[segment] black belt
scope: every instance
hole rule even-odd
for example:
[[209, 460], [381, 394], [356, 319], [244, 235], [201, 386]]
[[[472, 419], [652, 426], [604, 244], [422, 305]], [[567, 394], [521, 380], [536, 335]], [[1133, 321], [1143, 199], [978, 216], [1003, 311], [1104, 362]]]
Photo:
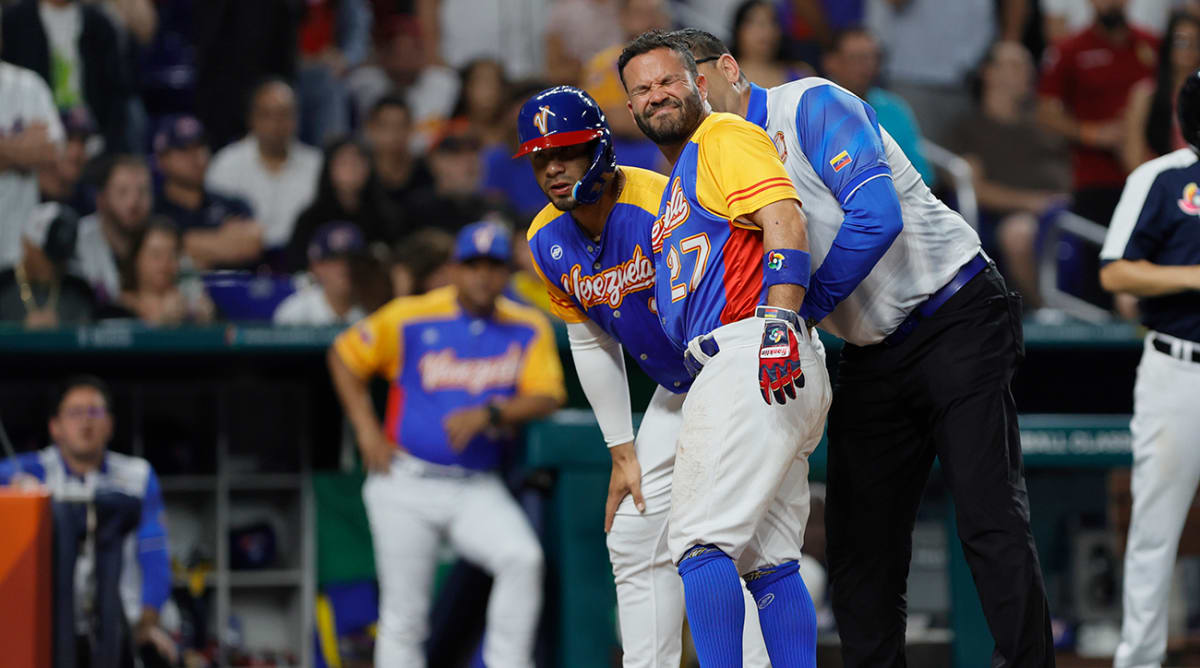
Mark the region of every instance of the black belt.
[[969, 262], [962, 266], [950, 281], [911, 311], [908, 316], [882, 343], [892, 347], [897, 346], [904, 342], [916, 327], [921, 320], [932, 315], [972, 279], [991, 264], [982, 254], [977, 254]]
[[1181, 348], [1178, 355], [1174, 353], [1172, 343], [1159, 335], [1155, 333], [1151, 339], [1152, 346], [1158, 351], [1162, 353], [1184, 361], [1189, 361], [1195, 363], [1200, 363], [1200, 343], [1193, 343], [1193, 348], [1191, 352], [1190, 359], [1184, 356]]

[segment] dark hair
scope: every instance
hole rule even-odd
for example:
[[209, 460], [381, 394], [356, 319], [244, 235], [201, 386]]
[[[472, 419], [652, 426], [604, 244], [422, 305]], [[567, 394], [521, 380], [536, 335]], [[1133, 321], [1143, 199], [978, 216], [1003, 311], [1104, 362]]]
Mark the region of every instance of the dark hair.
[[137, 264], [138, 258], [145, 243], [154, 232], [162, 232], [171, 235], [174, 239], [178, 249], [182, 241], [182, 235], [179, 229], [170, 219], [159, 215], [151, 217], [142, 228], [137, 231], [132, 239], [130, 254], [125, 260], [121, 269], [121, 286], [123, 290], [134, 291], [138, 289]]
[[[760, 5], [768, 7], [776, 18], [777, 25], [781, 23], [775, 9], [774, 5], [766, 0], [744, 0], [735, 11], [732, 26], [730, 52], [736, 58], [740, 58], [744, 52], [743, 45], [739, 43], [738, 33], [743, 25], [749, 18], [750, 12]], [[775, 52], [772, 56], [773, 61], [784, 61], [785, 45], [782, 26], [780, 24], [780, 39]]]
[[[837, 30], [833, 32], [829, 46], [828, 52], [838, 52], [850, 37], [865, 36], [874, 39], [874, 35], [867, 29], [860, 25], [852, 25]], [[990, 52], [985, 58], [990, 58]]]
[[696, 63], [688, 45], [675, 37], [673, 33], [660, 30], [652, 30], [641, 34], [626, 46], [621, 53], [618, 60], [618, 71], [623, 86], [625, 86], [623, 72], [629, 61], [638, 56], [660, 49], [668, 49], [674, 51], [683, 63], [694, 80], [698, 75]]
[[246, 118], [250, 117], [261, 94], [268, 88], [275, 85], [281, 85], [285, 87], [295, 95], [295, 92], [290, 83], [284, 79], [277, 76], [266, 76], [258, 81], [258, 82], [250, 91], [246, 98], [245, 110]]
[[1175, 107], [1175, 94], [1171, 58], [1171, 52], [1173, 41], [1172, 34], [1181, 23], [1189, 22], [1200, 29], [1200, 17], [1182, 11], [1177, 11], [1172, 14], [1160, 45], [1153, 97], [1144, 131], [1147, 144], [1156, 155], [1164, 155], [1171, 152], [1171, 137]]
[[501, 92], [496, 115], [502, 113], [507, 102], [508, 92], [511, 86], [503, 64], [494, 58], [477, 58], [466, 63], [459, 71], [459, 79], [462, 83], [457, 100], [449, 118], [456, 118], [467, 114], [469, 80], [476, 70], [485, 66], [493, 66], [499, 71], [501, 84]]
[[132, 154], [116, 154], [106, 160], [101, 169], [98, 185], [101, 190], [105, 189], [116, 171], [121, 168], [137, 168], [149, 171], [148, 163], [140, 156]]
[[419, 230], [405, 238], [394, 252], [394, 261], [407, 267], [412, 276], [414, 294], [421, 294], [427, 291], [424, 284], [434, 272], [451, 261], [455, 244], [455, 237], [447, 231], [438, 228], [428, 227]]
[[371, 106], [366, 119], [368, 123], [374, 121], [381, 112], [388, 108], [397, 108], [403, 111], [410, 121], [412, 117], [410, 108], [400, 93], [394, 91], [386, 94], [381, 97]]
[[70, 377], [63, 382], [58, 391], [54, 405], [55, 416], [61, 411], [62, 405], [66, 398], [72, 391], [82, 388], [92, 388], [101, 394], [105, 402], [107, 408], [111, 410], [113, 406], [112, 394], [108, 385], [99, 377], [88, 374], [78, 374]]
[[671, 36], [685, 44], [691, 51], [695, 60], [717, 57], [732, 53], [724, 42], [709, 32], [694, 28], [684, 28], [672, 32]]

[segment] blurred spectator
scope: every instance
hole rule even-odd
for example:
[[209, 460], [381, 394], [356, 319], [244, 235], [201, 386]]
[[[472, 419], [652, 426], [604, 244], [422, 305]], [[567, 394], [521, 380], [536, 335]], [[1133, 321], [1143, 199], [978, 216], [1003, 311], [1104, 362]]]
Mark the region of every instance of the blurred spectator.
[[94, 5], [67, 0], [23, 0], [4, 11], [0, 41], [0, 59], [34, 70], [50, 85], [57, 108], [65, 111], [81, 105], [86, 107], [96, 122], [105, 141], [105, 149], [111, 153], [130, 150], [127, 133], [129, 99], [132, 94], [126, 65], [121, 61], [116, 32], [107, 16]]
[[206, 190], [204, 180], [210, 156], [205, 140], [203, 127], [194, 117], [182, 116], [170, 120], [156, 136], [154, 144], [157, 162], [163, 174], [162, 190], [155, 198], [155, 213], [171, 220], [182, 233], [184, 253], [198, 269], [247, 266], [257, 261], [263, 248], [263, 229], [253, 218], [252, 210], [244, 201]]
[[39, 201], [38, 182], [35, 174], [39, 168], [51, 165], [57, 160], [65, 136], [48, 87], [33, 71], [0, 61], [0, 172], [0, 210], [3, 214], [3, 222], [0, 226], [0, 268], [12, 267], [20, 260], [22, 247], [20, 239], [22, 227], [32, 214]]
[[297, 37], [300, 14], [303, 4], [294, 0], [196, 0], [193, 5], [197, 76], [196, 87], [196, 113], [207, 129], [211, 148], [219, 148], [246, 134], [246, 110], [251, 91], [268, 77], [277, 77], [285, 81], [293, 81], [297, 70]]
[[782, 31], [775, 5], [767, 0], [746, 0], [739, 5], [735, 11], [732, 29], [731, 53], [737, 60], [747, 78], [751, 81], [766, 88], [771, 88], [812, 74], [812, 69], [783, 61]]
[[416, 11], [428, 56], [427, 62], [440, 62], [459, 69], [472, 60], [485, 57], [496, 59], [503, 63], [507, 75], [518, 79], [541, 74], [544, 70], [543, 36], [545, 32], [550, 0], [415, 0]]
[[256, 219], [262, 227], [263, 243], [267, 253], [280, 252], [290, 239], [298, 216], [314, 198], [321, 166], [321, 156], [318, 151], [299, 142], [295, 137], [297, 121], [295, 97], [290, 85], [278, 80], [270, 80], [255, 88], [249, 108], [250, 133], [244, 138], [225, 147], [215, 154], [206, 175], [205, 184], [211, 190], [238, 197], [250, 203]]
[[141, 154], [147, 141], [149, 122], [145, 105], [138, 94], [140, 69], [139, 56], [141, 49], [150, 46], [158, 30], [158, 12], [153, 0], [83, 0], [95, 3], [109, 18], [117, 34], [117, 43], [121, 61], [126, 70], [131, 92], [127, 99], [126, 147]]
[[488, 59], [479, 59], [469, 63], [462, 69], [461, 76], [462, 85], [458, 99], [451, 115], [451, 123], [454, 130], [468, 132], [479, 138], [484, 146], [489, 146], [502, 142], [509, 133], [511, 123], [507, 117], [502, 116], [507, 101], [510, 84], [499, 61]]
[[182, 324], [207, 324], [214, 319], [215, 309], [201, 281], [194, 277], [182, 282], [179, 275], [181, 237], [178, 230], [170, 221], [157, 217], [151, 219], [135, 236], [129, 260], [123, 265], [122, 284], [123, 289], [113, 314], [135, 317], [144, 323], [153, 326], [174, 326]]
[[549, 11], [545, 39], [546, 76], [549, 81], [556, 84], [575, 84], [581, 79], [583, 65], [601, 51], [623, 38], [618, 16], [618, 4], [622, 0], [556, 0]]
[[901, 96], [910, 104], [925, 135], [940, 144], [945, 144], [953, 122], [970, 108], [971, 102], [966, 83], [985, 55], [990, 44], [1001, 35], [1020, 35], [1021, 25], [998, 26], [997, 15], [1009, 19], [1014, 15], [1008, 8], [1021, 0], [867, 0], [867, 26], [879, 40], [887, 57], [884, 68], [888, 88]]
[[83, 181], [84, 169], [88, 159], [88, 143], [94, 131], [85, 108], [77, 107], [63, 114], [62, 122], [66, 137], [65, 148], [54, 162], [41, 168], [37, 171], [40, 197], [42, 201], [53, 201], [68, 205], [78, 214], [90, 214], [94, 209], [94, 192], [90, 185]]
[[317, 229], [308, 248], [309, 271], [313, 280], [285, 299], [277, 308], [272, 319], [275, 325], [308, 325], [313, 326], [352, 323], [367, 315], [358, 302], [351, 271], [351, 257], [365, 250], [363, 235], [353, 223], [339, 221], [328, 223]]
[[520, 108], [525, 101], [548, 86], [544, 82], [530, 81], [513, 86], [503, 112], [501, 127], [505, 129], [504, 142], [483, 148], [482, 154], [483, 170], [483, 188], [485, 192], [501, 196], [510, 208], [515, 210], [522, 224], [529, 223], [546, 204], [546, 198], [536, 180], [529, 161], [512, 159], [518, 144], [516, 119]]
[[860, 28], [851, 28], [837, 33], [833, 38], [832, 46], [823, 59], [823, 67], [829, 78], [865, 100], [874, 108], [879, 124], [884, 127], [921, 175], [926, 184], [933, 188], [936, 184], [936, 175], [921, 149], [921, 131], [911, 107], [900, 97], [876, 85], [881, 57], [878, 43], [870, 33]]
[[[628, 98], [616, 67], [617, 60], [626, 43], [648, 30], [671, 28], [671, 19], [665, 0], [618, 0], [620, 26], [623, 34], [620, 40], [599, 53], [586, 63], [583, 71], [582, 86], [593, 97], [604, 112], [613, 133], [621, 137], [640, 141], [645, 140], [626, 107]], [[626, 156], [622, 155], [622, 164], [631, 164]]]
[[399, 95], [411, 112], [414, 129], [410, 136], [410, 148], [422, 153], [436, 134], [442, 123], [449, 117], [460, 90], [458, 71], [437, 62], [428, 62], [418, 22], [412, 17], [392, 16], [383, 27], [372, 64], [357, 68], [347, 75], [346, 84], [352, 97], [357, 118], [368, 118], [377, 102], [389, 94]]
[[434, 181], [432, 185], [413, 193], [409, 210], [410, 224], [420, 227], [436, 227], [452, 233], [473, 222], [499, 217], [509, 224], [517, 216], [499, 196], [482, 192], [482, 170], [479, 140], [468, 133], [450, 133], [434, 145], [428, 158]]
[[305, 17], [299, 28], [300, 65], [297, 74], [297, 89], [300, 100], [300, 139], [312, 145], [320, 145], [329, 137], [349, 131], [349, 98], [342, 79], [347, 70], [363, 62], [369, 49], [372, 14], [366, 0], [307, 0]]
[[979, 108], [968, 113], [956, 124], [950, 148], [963, 156], [972, 166], [979, 205], [984, 218], [981, 232], [985, 245], [998, 248], [1005, 267], [1005, 274], [1014, 281], [1028, 308], [1040, 308], [1035, 250], [1041, 216], [1065, 205], [1069, 198], [1070, 174], [1065, 142], [1038, 126], [1033, 114], [1033, 85], [1035, 70], [1031, 54], [1018, 42], [1000, 42], [993, 46], [982, 69]]
[[76, 252], [70, 269], [89, 283], [99, 304], [109, 303], [117, 299], [121, 292], [120, 267], [129, 261], [134, 240], [148, 219], [152, 206], [151, 174], [142, 158], [131, 155], [117, 155], [109, 161], [96, 202], [98, 207], [95, 213], [80, 220]]
[[[1047, 42], [1052, 44], [1075, 34], [1090, 26], [1095, 20], [1095, 10], [1090, 0], [1041, 0], [1041, 8], [1044, 32]], [[1169, 14], [1174, 9], [1193, 4], [1190, 0], [1128, 0], [1127, 15], [1130, 23], [1156, 36], [1163, 35], [1168, 23]]]
[[548, 314], [552, 313], [550, 298], [545, 282], [540, 278], [530, 250], [527, 235], [528, 226], [523, 226], [513, 237], [513, 272], [504, 295], [515, 301], [533, 306]]
[[454, 235], [438, 228], [426, 228], [416, 232], [406, 239], [402, 246], [397, 247], [390, 273], [394, 295], [398, 297], [421, 294], [450, 284], [453, 266], [451, 262], [455, 241]]
[[390, 243], [392, 229], [379, 208], [378, 198], [372, 196], [371, 154], [364, 143], [357, 139], [348, 136], [333, 140], [326, 149], [315, 200], [299, 217], [287, 248], [287, 267], [290, 272], [301, 271], [308, 266], [308, 249], [314, 233], [321, 226], [332, 221], [347, 221], [356, 225], [368, 244], [378, 242]]
[[433, 177], [425, 163], [411, 153], [409, 142], [412, 130], [412, 117], [409, 109], [401, 97], [389, 94], [376, 102], [367, 120], [365, 135], [373, 153], [376, 192], [371, 196], [379, 198], [380, 207], [393, 229], [389, 234], [390, 239], [399, 238], [407, 229], [408, 210], [412, 194], [415, 190], [432, 185]]
[[0, 321], [19, 322], [29, 329], [55, 328], [69, 324], [86, 323], [92, 320], [95, 308], [93, 296], [85, 281], [67, 274], [66, 266], [76, 249], [78, 221], [75, 213], [55, 202], [39, 206], [27, 220], [21, 235], [22, 258], [13, 268], [0, 273]]
[[[670, 0], [669, 11], [674, 18], [677, 25], [706, 31], [727, 43], [732, 41], [731, 27], [734, 23], [734, 16], [736, 9], [742, 0]], [[784, 0], [785, 3], [793, 0]]]
[[1125, 118], [1124, 142], [1122, 149], [1122, 163], [1127, 172], [1149, 160], [1187, 146], [1181, 134], [1177, 115], [1173, 113], [1177, 94], [1187, 76], [1200, 68], [1200, 16], [1179, 12], [1172, 16], [1166, 35], [1159, 48], [1156, 78], [1141, 80], [1131, 91]]
[[1125, 14], [1126, 0], [1091, 0], [1098, 16], [1092, 26], [1048, 49], [1045, 54], [1043, 75], [1039, 87], [1039, 119], [1045, 127], [1072, 142], [1073, 193], [1072, 210], [1088, 219], [1107, 226], [1118, 200], [1126, 172], [1118, 158], [1124, 137], [1122, 118], [1131, 89], [1139, 80], [1151, 76], [1154, 70], [1157, 41], [1150, 35], [1128, 25]]

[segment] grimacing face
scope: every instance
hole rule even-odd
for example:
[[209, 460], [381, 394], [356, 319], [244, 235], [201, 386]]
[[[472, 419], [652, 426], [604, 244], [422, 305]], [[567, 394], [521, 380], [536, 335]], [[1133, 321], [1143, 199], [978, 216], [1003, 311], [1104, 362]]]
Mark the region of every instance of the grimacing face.
[[689, 137], [703, 119], [707, 93], [707, 80], [702, 74], [693, 79], [679, 54], [669, 48], [659, 48], [637, 56], [627, 63], [624, 72], [624, 79], [629, 98], [628, 106], [637, 124], [644, 134], [658, 145], [671, 145], [681, 143]]
[[590, 162], [592, 142], [589, 143], [543, 149], [532, 152], [529, 156], [535, 177], [541, 189], [553, 205], [560, 211], [571, 211], [579, 204], [573, 195], [574, 186], [585, 174]]

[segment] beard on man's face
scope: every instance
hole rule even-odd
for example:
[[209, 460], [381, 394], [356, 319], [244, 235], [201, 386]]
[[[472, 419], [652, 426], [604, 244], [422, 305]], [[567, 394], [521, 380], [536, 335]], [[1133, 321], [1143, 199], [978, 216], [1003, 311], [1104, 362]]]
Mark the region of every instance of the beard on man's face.
[[[700, 124], [703, 111], [703, 105], [698, 91], [694, 89], [682, 101], [672, 98], [668, 98], [659, 104], [647, 106], [641, 114], [635, 114], [635, 120], [640, 130], [657, 145], [668, 145], [680, 143], [688, 138]], [[678, 115], [667, 115], [662, 118], [650, 118], [662, 108], [681, 110]]]

